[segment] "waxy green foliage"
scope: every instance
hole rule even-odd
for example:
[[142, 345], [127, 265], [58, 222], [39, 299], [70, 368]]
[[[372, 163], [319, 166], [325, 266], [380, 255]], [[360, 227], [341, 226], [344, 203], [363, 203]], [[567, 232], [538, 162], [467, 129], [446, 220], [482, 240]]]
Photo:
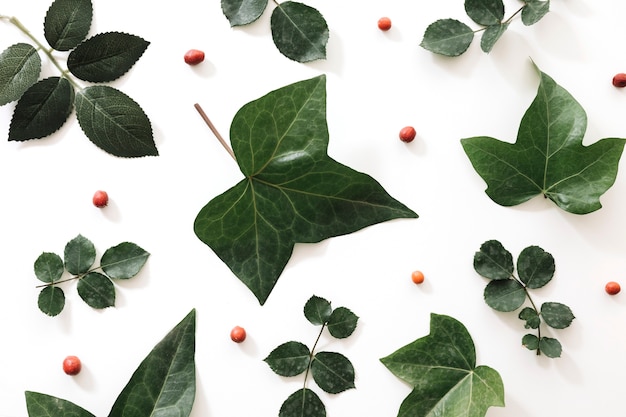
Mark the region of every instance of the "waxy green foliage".
[[504, 389], [502, 380], [498, 372], [484, 365], [476, 366], [476, 355], [474, 343], [469, 333], [462, 323], [451, 317], [443, 315], [431, 314], [430, 327], [430, 334], [414, 341], [380, 360], [396, 376], [411, 386], [413, 390], [402, 403], [397, 417], [456, 417], [460, 416], [475, 417], [484, 416], [490, 406], [504, 406]]
[[487, 184], [486, 194], [495, 202], [506, 207], [520, 204], [540, 194], [556, 203], [563, 210], [577, 214], [586, 214], [602, 208], [598, 198], [614, 184], [625, 142], [622, 138], [604, 138], [586, 147], [582, 143], [587, 124], [586, 113], [573, 97], [546, 74], [538, 70], [541, 78], [536, 97], [524, 115], [514, 144], [483, 136], [462, 139], [461, 143], [474, 168]]
[[234, 117], [230, 131], [232, 146], [238, 164], [245, 178], [232, 188], [209, 202], [197, 215], [194, 225], [195, 234], [216, 253], [254, 294], [260, 303], [264, 304], [288, 261], [297, 242], [312, 243], [331, 237], [350, 233], [374, 224], [397, 218], [416, 218], [415, 213], [393, 198], [371, 177], [339, 163], [327, 156], [328, 130], [326, 122], [326, 100], [325, 77], [320, 76], [284, 87], [245, 105]]
[[[273, 40], [276, 47], [284, 56], [295, 61], [303, 63], [326, 58], [326, 48], [329, 37], [328, 25], [318, 10], [299, 2], [291, 1], [286, 1], [281, 3], [274, 2], [276, 6], [272, 12], [270, 25]], [[232, 27], [247, 25], [257, 20], [268, 6], [268, 0], [221, 0], [222, 10]]]
[[[186, 417], [190, 415], [195, 398], [196, 387], [195, 366], [195, 310], [193, 310], [162, 339], [143, 360], [117, 398], [108, 417], [149, 416], [169, 416]], [[69, 401], [37, 392], [28, 391], [25, 393], [27, 409], [29, 417], [69, 416], [76, 417], [93, 417], [92, 413]]]

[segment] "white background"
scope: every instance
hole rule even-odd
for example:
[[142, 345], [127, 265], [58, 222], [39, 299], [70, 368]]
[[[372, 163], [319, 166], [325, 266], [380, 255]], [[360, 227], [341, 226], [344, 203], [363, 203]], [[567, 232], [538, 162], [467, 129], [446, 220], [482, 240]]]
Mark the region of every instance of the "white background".
[[[302, 65], [279, 54], [271, 39], [269, 20], [273, 2], [258, 21], [247, 27], [231, 28], [217, 1], [144, 2], [137, 0], [95, 0], [91, 34], [115, 30], [139, 35], [152, 43], [130, 73], [113, 84], [139, 102], [151, 119], [160, 156], [128, 160], [111, 157], [87, 141], [73, 115], [60, 131], [45, 139], [23, 143], [6, 141], [14, 103], [0, 108], [0, 256], [2, 291], [0, 306], [0, 417], [26, 417], [24, 390], [38, 391], [72, 401], [100, 417], [105, 415], [141, 360], [192, 308], [197, 308], [197, 395], [192, 417], [276, 416], [283, 401], [302, 385], [302, 377], [280, 378], [262, 360], [278, 344], [294, 339], [311, 346], [318, 332], [302, 315], [303, 304], [314, 294], [351, 309], [361, 318], [356, 332], [345, 341], [323, 336], [320, 348], [341, 352], [353, 361], [357, 375], [355, 389], [331, 397], [309, 382], [327, 407], [328, 416], [394, 416], [410, 388], [390, 373], [378, 360], [428, 332], [430, 312], [457, 317], [468, 329], [476, 345], [477, 363], [495, 368], [504, 381], [506, 408], [489, 408], [488, 417], [609, 416], [624, 415], [626, 293], [612, 297], [603, 292], [606, 281], [623, 280], [626, 267], [626, 179], [621, 171], [614, 186], [602, 198], [603, 209], [584, 216], [568, 214], [541, 196], [514, 208], [501, 207], [486, 197], [484, 183], [472, 168], [458, 140], [486, 134], [513, 143], [521, 117], [535, 96], [539, 80], [530, 59], [571, 93], [585, 109], [589, 120], [585, 145], [606, 137], [625, 137], [626, 91], [611, 86], [613, 74], [626, 71], [624, 15], [626, 3], [615, 1], [554, 0], [549, 14], [535, 26], [525, 27], [517, 17], [489, 55], [480, 50], [478, 36], [465, 54], [457, 58], [438, 57], [418, 46], [426, 26], [438, 18], [455, 17], [471, 25], [460, 0], [420, 1], [305, 1], [323, 14], [331, 28], [327, 60]], [[329, 156], [378, 180], [391, 195], [420, 214], [418, 219], [390, 221], [313, 245], [299, 245], [264, 307], [193, 232], [193, 220], [203, 205], [242, 179], [236, 165], [217, 142], [192, 106], [199, 102], [225, 137], [239, 107], [279, 87], [322, 74], [327, 76]], [[512, 313], [497, 313], [484, 303], [482, 295], [486, 281], [473, 271], [472, 258], [484, 240], [499, 239], [515, 258], [525, 246], [539, 245], [555, 257], [557, 273], [551, 284], [535, 292], [536, 302], [557, 301], [569, 305], [577, 317], [570, 328], [548, 332], [562, 342], [565, 351], [559, 360], [535, 355], [520, 345], [524, 324]], [[67, 306], [55, 319], [39, 312], [33, 262], [44, 250], [62, 254], [65, 243], [80, 233], [94, 242], [100, 256], [105, 249], [126, 240], [136, 243], [152, 253], [140, 275], [117, 286], [117, 307], [98, 312], [88, 307], [78, 297], [74, 283], [65, 284]], [[0, 14], [17, 16], [43, 42], [43, 19], [50, 2], [0, 0]], [[0, 21], [0, 50], [26, 38], [11, 25]], [[63, 374], [61, 362], [69, 354], [79, 355], [85, 367], [75, 378]], [[190, 47], [206, 51], [206, 61], [197, 67], [186, 66], [182, 57]], [[93, 208], [90, 198], [98, 188], [108, 191], [111, 203], [104, 209]], [[228, 332], [235, 325], [245, 326], [249, 338], [242, 344], [231, 343]], [[411, 145], [398, 141], [398, 131], [412, 124], [419, 134]], [[380, 32], [375, 22], [386, 15], [394, 22], [390, 32]], [[409, 277], [416, 268], [425, 272], [426, 282], [416, 287]], [[522, 3], [507, 0], [507, 17]], [[53, 75], [55, 70], [44, 57], [44, 74]]]

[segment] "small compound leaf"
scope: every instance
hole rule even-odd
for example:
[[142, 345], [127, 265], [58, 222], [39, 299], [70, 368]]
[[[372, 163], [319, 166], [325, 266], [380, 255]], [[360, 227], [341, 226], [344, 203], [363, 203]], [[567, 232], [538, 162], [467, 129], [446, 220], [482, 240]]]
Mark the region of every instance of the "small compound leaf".
[[545, 355], [550, 358], [557, 358], [561, 356], [562, 350], [562, 346], [560, 342], [556, 339], [547, 337], [542, 337], [539, 341], [538, 347], [539, 351]]
[[0, 106], [18, 100], [22, 95], [26, 91], [37, 82], [41, 71], [41, 59], [37, 51], [32, 45], [25, 43], [18, 43], [8, 47], [0, 55]]
[[44, 22], [44, 35], [49, 45], [54, 49], [60, 51], [68, 51], [74, 48], [86, 38], [90, 28], [93, 16], [93, 9], [91, 0], [55, 0], [49, 8], [46, 14]]
[[289, 59], [303, 63], [326, 58], [326, 47], [329, 37], [328, 26], [324, 18], [317, 9], [298, 2], [286, 1], [277, 5], [271, 16], [271, 29], [273, 41], [280, 52]]
[[326, 323], [329, 319], [331, 315], [332, 311], [331, 303], [327, 300], [323, 298], [317, 296], [313, 296], [305, 303], [304, 310], [304, 314], [308, 321], [315, 325], [321, 325]]
[[469, 26], [455, 19], [442, 19], [434, 22], [427, 27], [420, 45], [425, 49], [438, 54], [452, 57], [460, 55], [466, 51], [473, 40], [474, 32]]
[[518, 314], [519, 319], [526, 321], [525, 328], [530, 329], [537, 329], [541, 322], [540, 316], [538, 315], [537, 311], [530, 307], [526, 307], [520, 311], [519, 316]]
[[528, 349], [531, 350], [535, 350], [539, 349], [539, 340], [537, 336], [532, 334], [527, 334], [523, 336], [522, 341], [522, 345]]
[[513, 259], [511, 253], [507, 251], [499, 241], [495, 240], [489, 240], [482, 244], [479, 251], [475, 253], [473, 264], [476, 272], [483, 277], [494, 280], [502, 280], [511, 278], [514, 268]]
[[302, 388], [290, 395], [281, 406], [279, 413], [279, 417], [325, 417], [326, 413], [325, 406], [315, 392], [307, 388]]
[[570, 326], [575, 317], [568, 306], [560, 303], [552, 302], [544, 302], [541, 307], [541, 316], [547, 325], [556, 329], [563, 329]]
[[55, 416], [74, 417], [95, 417], [94, 415], [71, 402], [55, 397], [48, 395], [30, 391], [26, 391], [25, 396], [28, 415], [30, 417], [51, 417]]
[[520, 280], [524, 283], [527, 288], [534, 289], [540, 288], [550, 282], [554, 275], [555, 269], [555, 264], [553, 256], [538, 246], [531, 246], [524, 249], [518, 257], [517, 264], [517, 269]]
[[353, 365], [344, 355], [334, 352], [318, 352], [314, 357], [311, 364], [311, 371], [313, 378], [319, 387], [326, 392], [334, 394], [342, 392], [355, 387], [354, 381], [355, 377], [355, 373]]
[[76, 96], [76, 112], [79, 123], [86, 136], [97, 146], [110, 154], [121, 157], [131, 157], [154, 156], [159, 155], [154, 142], [151, 123], [147, 116], [139, 105], [132, 99], [117, 89], [107, 86], [90, 86], [79, 92]]
[[65, 267], [72, 275], [78, 275], [86, 273], [95, 262], [96, 252], [95, 247], [91, 241], [80, 234], [66, 244], [64, 251], [64, 261]]
[[504, 16], [505, 10], [504, 4], [502, 0], [466, 0], [464, 5], [467, 15], [476, 23], [483, 26], [491, 26], [500, 24]]
[[49, 316], [55, 316], [59, 314], [64, 309], [65, 303], [65, 296], [63, 291], [61, 288], [53, 286], [48, 286], [42, 289], [38, 297], [38, 306], [41, 311]]
[[15, 108], [9, 131], [9, 141], [22, 141], [46, 137], [57, 131], [67, 120], [72, 111], [75, 97], [74, 88], [66, 78], [56, 77], [49, 77], [34, 84], [21, 96]]
[[71, 73], [80, 79], [91, 82], [110, 82], [124, 75], [138, 60], [149, 46], [149, 42], [137, 36], [119, 32], [108, 32], [95, 35], [78, 45], [68, 56], [67, 65]]
[[500, 24], [492, 25], [486, 28], [481, 37], [481, 48], [485, 53], [489, 53], [505, 31], [507, 30], [509, 24], [507, 23], [505, 24]]
[[262, 14], [266, 8], [269, 0], [221, 0], [222, 11], [230, 23], [231, 27], [245, 25], [249, 24], [257, 20]]
[[332, 313], [328, 321], [327, 326], [330, 334], [334, 337], [340, 339], [349, 337], [353, 333], [356, 328], [359, 317], [346, 307], [337, 307]]
[[39, 280], [47, 283], [51, 283], [60, 279], [64, 271], [64, 264], [62, 259], [58, 254], [47, 252], [43, 252], [36, 260], [34, 264], [34, 271], [36, 276]]
[[129, 242], [124, 242], [106, 250], [101, 259], [100, 264], [104, 272], [112, 279], [128, 279], [133, 277], [139, 272], [146, 262], [150, 254], [136, 244]]
[[550, 4], [550, 0], [528, 0], [522, 11], [521, 16], [522, 23], [527, 26], [533, 25], [543, 18], [549, 11]]
[[276, 374], [287, 377], [295, 376], [300, 374], [308, 368], [310, 359], [310, 352], [308, 347], [300, 342], [291, 341], [282, 344], [275, 348], [264, 360]]
[[90, 272], [78, 281], [77, 288], [79, 296], [91, 307], [97, 309], [102, 309], [114, 306], [115, 302], [115, 289], [111, 280], [106, 276], [97, 272]]
[[509, 279], [505, 280], [494, 280], [489, 282], [484, 291], [484, 298], [486, 303], [492, 308], [498, 311], [504, 312], [508, 312], [516, 310], [523, 304], [526, 299], [526, 293], [522, 284], [513, 279]]

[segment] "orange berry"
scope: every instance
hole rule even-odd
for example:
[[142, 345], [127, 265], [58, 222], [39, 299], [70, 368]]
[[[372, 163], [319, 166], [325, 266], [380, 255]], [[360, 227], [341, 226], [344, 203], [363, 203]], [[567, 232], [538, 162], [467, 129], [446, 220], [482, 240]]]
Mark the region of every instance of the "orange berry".
[[408, 143], [414, 140], [416, 136], [416, 130], [411, 126], [407, 126], [403, 128], [402, 128], [399, 133], [399, 137], [401, 141]]
[[81, 362], [79, 358], [75, 356], [67, 356], [63, 362], [63, 368], [64, 372], [68, 375], [77, 375], [81, 370], [82, 366]]
[[411, 278], [414, 284], [420, 284], [424, 282], [424, 275], [421, 271], [417, 270], [412, 272]]
[[108, 202], [108, 195], [105, 191], [99, 190], [94, 193], [92, 200], [94, 205], [95, 206], [101, 208], [107, 206]]
[[618, 294], [621, 290], [620, 284], [616, 282], [612, 281], [608, 282], [605, 286], [605, 290], [609, 295], [613, 295]]
[[185, 53], [184, 58], [185, 63], [189, 65], [197, 65], [204, 61], [205, 57], [205, 53], [203, 51], [195, 49], [191, 49]]
[[246, 333], [245, 329], [239, 326], [235, 326], [231, 331], [230, 336], [232, 341], [238, 343], [239, 343], [243, 342], [246, 338]]
[[621, 88], [626, 87], [626, 74], [624, 73], [618, 73], [613, 77], [612, 84], [616, 87]]
[[388, 31], [391, 27], [392, 26], [390, 18], [386, 17], [383, 17], [378, 20], [378, 28], [383, 31]]

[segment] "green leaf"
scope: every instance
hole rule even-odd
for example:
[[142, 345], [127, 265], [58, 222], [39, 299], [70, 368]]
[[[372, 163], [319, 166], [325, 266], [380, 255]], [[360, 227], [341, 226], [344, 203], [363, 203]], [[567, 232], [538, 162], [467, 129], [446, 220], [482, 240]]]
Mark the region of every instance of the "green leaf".
[[514, 268], [513, 260], [511, 253], [506, 250], [498, 240], [489, 240], [482, 244], [479, 251], [475, 253], [474, 260], [474, 270], [480, 275], [486, 278], [494, 280], [502, 280], [509, 279], [512, 275]]
[[550, 4], [549, 0], [544, 1], [540, 0], [527, 0], [525, 5], [522, 11], [521, 16], [522, 23], [527, 26], [533, 25], [543, 18], [549, 11]]
[[97, 272], [90, 272], [78, 281], [77, 288], [80, 297], [91, 307], [97, 309], [102, 309], [114, 306], [115, 302], [115, 289], [111, 280], [106, 276]]
[[355, 371], [351, 362], [344, 355], [334, 352], [318, 352], [314, 357], [311, 366], [311, 370], [313, 378], [320, 388], [326, 392], [336, 394], [354, 388]]
[[93, 14], [93, 8], [90, 0], [54, 0], [46, 14], [44, 22], [44, 35], [49, 45], [53, 48], [60, 51], [67, 51], [74, 48], [85, 39], [89, 31], [91, 25]]
[[538, 246], [530, 246], [523, 250], [518, 257], [517, 264], [517, 268], [520, 280], [524, 283], [527, 288], [533, 289], [540, 288], [550, 282], [554, 275], [555, 269], [555, 262], [553, 256]]
[[494, 280], [489, 282], [484, 291], [484, 298], [486, 303], [492, 308], [498, 311], [504, 312], [508, 312], [516, 310], [523, 304], [526, 299], [526, 293], [522, 284], [513, 279], [509, 279], [505, 280]]
[[317, 296], [313, 296], [305, 303], [304, 310], [304, 314], [308, 321], [315, 325], [322, 325], [326, 323], [329, 319], [331, 315], [332, 311], [331, 303], [325, 299]]
[[49, 316], [55, 316], [61, 313], [64, 308], [65, 304], [65, 296], [63, 291], [61, 288], [54, 286], [48, 286], [42, 289], [38, 297], [38, 306], [41, 311]]
[[266, 8], [268, 3], [268, 0], [221, 0], [221, 4], [222, 10], [227, 19], [229, 20], [231, 27], [250, 24], [258, 19]]
[[489, 53], [502, 35], [507, 29], [509, 25], [508, 23], [504, 24], [500, 24], [492, 25], [486, 28], [481, 37], [481, 48], [485, 53]]
[[38, 81], [41, 70], [41, 59], [37, 51], [32, 45], [25, 43], [17, 43], [6, 48], [0, 55], [0, 106], [18, 100], [24, 92]]
[[539, 351], [546, 355], [547, 357], [552, 358], [557, 358], [561, 356], [562, 351], [562, 347], [560, 343], [557, 339], [546, 337], [542, 337], [539, 341]]
[[474, 344], [466, 328], [460, 322], [449, 316], [431, 314], [430, 331], [429, 335], [416, 340], [380, 360], [396, 376], [411, 385], [414, 389], [401, 405], [399, 416], [429, 417], [427, 416], [454, 417], [462, 416], [475, 417], [484, 416], [490, 406], [504, 406], [504, 387], [498, 372], [486, 366], [476, 366], [476, 356]]
[[298, 375], [305, 371], [308, 368], [310, 359], [310, 352], [308, 347], [300, 342], [291, 341], [282, 344], [275, 348], [264, 360], [276, 374], [281, 376], [290, 377]]
[[120, 91], [108, 86], [90, 86], [79, 92], [76, 97], [76, 112], [79, 123], [86, 136], [97, 146], [110, 154], [121, 157], [129, 157], [156, 156], [158, 152], [155, 145], [150, 121], [140, 106], [132, 99]]
[[30, 391], [26, 391], [25, 394], [28, 416], [31, 417], [52, 417], [56, 416], [71, 417], [95, 417], [94, 415], [71, 402], [48, 395]]
[[39, 81], [30, 87], [20, 98], [15, 108], [9, 131], [9, 141], [21, 141], [42, 138], [56, 132], [67, 120], [73, 108], [75, 95], [74, 89], [67, 79], [58, 77], [50, 77]]
[[60, 279], [64, 271], [64, 266], [62, 258], [58, 254], [47, 252], [43, 252], [36, 260], [34, 264], [34, 271], [36, 276], [39, 280], [47, 283], [51, 283]]
[[301, 3], [292, 1], [286, 1], [277, 5], [271, 16], [271, 29], [273, 41], [280, 52], [289, 59], [303, 63], [326, 58], [326, 47], [329, 37], [328, 26], [323, 16], [316, 9]]
[[265, 303], [291, 255], [295, 243], [313, 243], [335, 236], [348, 234], [374, 224], [397, 218], [414, 218], [418, 215], [390, 196], [372, 177], [354, 170], [331, 159], [327, 154], [328, 134], [326, 119], [326, 80], [324, 75], [281, 88], [242, 107], [233, 120], [230, 132], [231, 142], [240, 168], [246, 178], [202, 208], [195, 219], [194, 230], [198, 238], [209, 246], [254, 294], [261, 304]]
[[434, 22], [428, 26], [425, 32], [420, 46], [434, 53], [452, 57], [460, 55], [466, 51], [473, 40], [474, 32], [469, 26], [455, 19], [442, 19]]
[[535, 99], [523, 117], [519, 128], [517, 140], [514, 144], [487, 137], [462, 138], [461, 143], [474, 168], [487, 184], [486, 194], [499, 205], [510, 206], [520, 204], [539, 194], [551, 199], [562, 209], [575, 214], [585, 214], [600, 209], [599, 197], [613, 185], [617, 174], [618, 164], [624, 147], [625, 139], [606, 138], [586, 147], [582, 143], [587, 123], [586, 114], [582, 108], [567, 91], [558, 85], [545, 73], [541, 72], [541, 82]]
[[563, 329], [569, 327], [575, 317], [569, 307], [563, 304], [555, 302], [544, 302], [541, 307], [541, 315], [548, 326], [557, 329]]
[[483, 26], [488, 26], [500, 24], [504, 16], [505, 8], [502, 0], [465, 0], [465, 10], [468, 16], [476, 23]]
[[150, 254], [136, 244], [129, 242], [124, 242], [106, 250], [101, 259], [100, 263], [103, 270], [111, 279], [128, 279], [133, 277], [139, 272], [146, 262]]
[[344, 307], [337, 307], [332, 313], [328, 321], [327, 326], [330, 333], [333, 337], [341, 339], [349, 337], [353, 333], [356, 328], [358, 320], [358, 316], [348, 309]]
[[95, 247], [91, 241], [80, 234], [66, 244], [64, 251], [64, 261], [65, 267], [72, 275], [78, 275], [86, 273], [94, 263], [96, 255]]
[[527, 349], [531, 350], [535, 350], [539, 349], [539, 338], [535, 335], [531, 334], [527, 334], [523, 336], [522, 341], [522, 345], [526, 347]]
[[115, 80], [125, 74], [141, 57], [149, 45], [149, 42], [137, 36], [119, 32], [99, 33], [78, 45], [68, 56], [67, 65], [71, 73], [82, 80], [92, 82], [109, 82]]
[[307, 388], [302, 388], [290, 395], [282, 405], [279, 413], [279, 417], [326, 417], [326, 411], [324, 405], [317, 395], [311, 390]]
[[519, 316], [518, 314], [519, 319], [526, 321], [525, 328], [530, 329], [537, 329], [540, 325], [541, 321], [539, 316], [536, 310], [530, 307], [526, 307], [520, 311]]

